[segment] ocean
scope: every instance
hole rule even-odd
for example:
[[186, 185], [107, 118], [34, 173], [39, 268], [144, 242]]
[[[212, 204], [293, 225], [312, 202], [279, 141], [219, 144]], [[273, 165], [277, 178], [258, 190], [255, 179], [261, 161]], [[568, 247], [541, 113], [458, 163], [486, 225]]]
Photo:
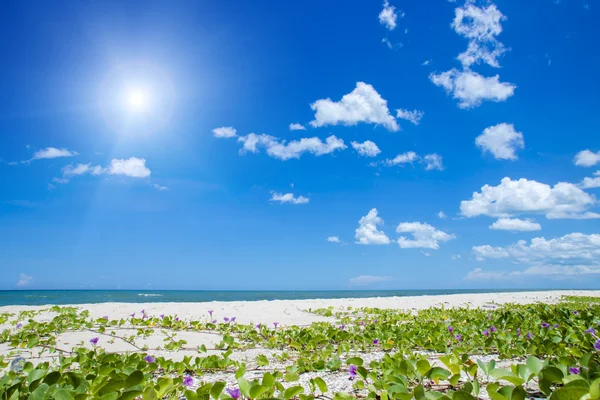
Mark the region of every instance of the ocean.
[[355, 298], [454, 294], [471, 293], [486, 293], [509, 292], [536, 291], [523, 289], [507, 289], [503, 290], [493, 289], [481, 290], [477, 289], [465, 290], [350, 290], [334, 291], [220, 291], [198, 290], [158, 290], [154, 291], [126, 290], [28, 290], [0, 291], [0, 306], [15, 305], [57, 305], [113, 302], [134, 303], [165, 302], [196, 302], [229, 301], [287, 300], [316, 299]]

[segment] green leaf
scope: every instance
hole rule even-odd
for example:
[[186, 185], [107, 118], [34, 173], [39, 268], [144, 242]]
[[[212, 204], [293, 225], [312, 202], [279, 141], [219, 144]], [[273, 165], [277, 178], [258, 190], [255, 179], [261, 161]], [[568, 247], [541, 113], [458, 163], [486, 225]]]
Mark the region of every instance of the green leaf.
[[256, 399], [261, 395], [269, 390], [269, 387], [261, 385], [255, 385], [250, 388], [249, 393], [251, 399]]
[[564, 375], [562, 371], [558, 368], [552, 366], [548, 366], [543, 368], [540, 372], [540, 377], [543, 379], [553, 383], [562, 383], [562, 379], [564, 378]]
[[52, 397], [56, 400], [73, 400], [74, 398], [73, 392], [69, 390], [65, 389], [59, 389], [54, 392], [54, 393]]
[[590, 400], [595, 400], [600, 399], [600, 378], [598, 378], [593, 381], [590, 385], [589, 391], [590, 395]]
[[450, 371], [440, 367], [432, 367], [425, 375], [425, 377], [433, 380], [437, 383], [441, 380], [447, 380], [450, 376], [451, 375]]
[[301, 386], [294, 386], [290, 387], [284, 391], [283, 396], [285, 400], [288, 400], [298, 395], [304, 391], [303, 387]]
[[276, 379], [270, 372], [266, 372], [263, 376], [262, 383], [263, 386], [272, 387]]
[[537, 375], [539, 374], [543, 367], [543, 362], [538, 358], [534, 356], [531, 356], [527, 359], [526, 364], [527, 366], [530, 370], [531, 371]]
[[562, 387], [555, 390], [549, 398], [549, 400], [580, 400], [582, 396], [583, 396], [589, 392], [585, 388], [577, 387]]
[[129, 388], [133, 386], [137, 385], [143, 381], [144, 377], [143, 371], [137, 370], [133, 372], [127, 377], [127, 378], [125, 382], [125, 388]]
[[143, 394], [143, 392], [139, 390], [131, 390], [123, 393], [118, 399], [119, 400], [133, 400], [133, 399], [138, 397]]
[[491, 372], [491, 371], [495, 369], [496, 362], [493, 359], [486, 363], [485, 362], [481, 360], [477, 360], [477, 363], [484, 373], [489, 376]]
[[346, 360], [347, 365], [355, 365], [358, 367], [362, 366], [364, 362], [362, 358], [358, 357], [351, 357]]
[[188, 400], [198, 400], [198, 396], [196, 392], [190, 390], [186, 390], [184, 394], [185, 398]]
[[30, 372], [29, 373], [27, 377], [27, 382], [28, 386], [32, 384], [34, 382], [43, 378], [46, 374], [46, 370], [36, 369], [35, 369]]
[[417, 363], [417, 370], [421, 375], [425, 375], [429, 370], [431, 367], [429, 361], [425, 360], [418, 360]]
[[315, 377], [314, 380], [315, 383], [318, 387], [322, 394], [325, 394], [328, 390], [327, 384], [326, 383], [323, 379], [319, 377]]
[[215, 400], [218, 400], [219, 396], [225, 387], [227, 383], [220, 381], [213, 383], [210, 393], [211, 397]]

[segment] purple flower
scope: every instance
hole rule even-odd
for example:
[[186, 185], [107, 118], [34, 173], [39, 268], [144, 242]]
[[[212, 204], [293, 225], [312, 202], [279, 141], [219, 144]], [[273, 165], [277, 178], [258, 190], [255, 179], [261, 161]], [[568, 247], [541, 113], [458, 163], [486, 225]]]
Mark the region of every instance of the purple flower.
[[256, 328], [260, 330], [261, 326], [261, 323], [258, 323], [256, 326]]
[[102, 319], [108, 320], [110, 318], [107, 316], [103, 316]]
[[210, 315], [212, 317], [214, 310], [208, 310], [208, 312]]
[[573, 313], [574, 315], [578, 315], [579, 314], [577, 310], [574, 310]]
[[165, 315], [163, 314], [161, 314], [160, 317], [162, 319], [164, 319]]
[[231, 322], [235, 322], [236, 318], [237, 317], [232, 317], [230, 320]]
[[279, 323], [277, 322], [273, 322], [274, 327], [277, 328]]
[[483, 331], [483, 335], [487, 337], [489, 337], [489, 332], [487, 329]]
[[527, 339], [531, 339], [529, 340], [533, 339], [534, 335], [530, 332], [528, 332], [527, 335]]
[[517, 337], [519, 337], [521, 333], [520, 328], [518, 328], [516, 333]]
[[211, 322], [214, 324], [216, 324], [218, 321], [216, 319]]
[[224, 322], [227, 322], [225, 323], [229, 322], [230, 319], [228, 317], [225, 317], [223, 318]]
[[343, 324], [339, 326], [340, 331], [341, 330], [344, 330], [345, 329], [345, 325]]
[[133, 314], [130, 314], [130, 317], [134, 318], [135, 317], [135, 313], [131, 313]]
[[549, 323], [545, 323], [545, 322], [541, 324], [541, 327], [544, 328], [549, 328], [550, 326], [550, 324]]
[[187, 375], [184, 379], [183, 381], [183, 385], [186, 386], [190, 387], [193, 386], [194, 382], [193, 378], [189, 375]]
[[348, 373], [351, 380], [357, 376], [357, 366], [352, 364], [353, 365], [350, 365], [348, 369]]
[[496, 327], [493, 325], [490, 327], [490, 332], [492, 332], [492, 333], [497, 331]]
[[180, 320], [179, 317], [176, 317], [175, 320], [177, 322]]
[[21, 329], [23, 325], [22, 323], [18, 323], [16, 326], [17, 329]]
[[375, 345], [378, 345], [379, 344], [379, 340], [378, 339], [374, 339], [372, 343]]
[[594, 344], [594, 349], [598, 351], [600, 351], [600, 339], [598, 339]]
[[142, 309], [141, 312], [143, 314], [145, 314], [145, 309]]
[[[596, 333], [596, 330], [592, 327], [589, 328], [584, 331], [584, 333], [589, 333], [593, 335], [597, 334]], [[18, 325], [17, 327], [19, 327]]]
[[98, 343], [99, 339], [98, 337], [95, 337], [91, 339], [90, 342], [91, 344], [95, 346]]
[[448, 326], [448, 328], [447, 328], [450, 334], [451, 333], [454, 331], [454, 327], [452, 326]]
[[580, 368], [578, 367], [570, 367], [569, 370], [570, 373], [575, 375], [579, 375], [580, 373]]
[[361, 326], [364, 326], [365, 324], [364, 320], [363, 319], [360, 323]]
[[237, 400], [241, 396], [241, 392], [239, 388], [227, 388], [226, 391], [229, 395], [232, 398]]
[[461, 334], [457, 334], [455, 337], [456, 340], [458, 341], [462, 341], [462, 336]]
[[556, 325], [555, 323], [553, 327], [555, 328], [559, 328], [559, 324], [557, 323]]
[[148, 355], [143, 359], [148, 363], [152, 363], [156, 361], [154, 360], [156, 360], [154, 356]]

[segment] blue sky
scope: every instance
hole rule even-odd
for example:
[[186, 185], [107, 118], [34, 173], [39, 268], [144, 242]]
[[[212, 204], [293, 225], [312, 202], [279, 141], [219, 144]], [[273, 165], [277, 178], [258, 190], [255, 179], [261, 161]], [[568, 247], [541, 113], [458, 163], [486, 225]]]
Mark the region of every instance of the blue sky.
[[364, 289], [597, 287], [600, 282], [600, 183], [599, 58], [596, 40], [600, 35], [598, 3], [584, 0], [467, 2], [347, 1], [231, 1], [45, 2], [34, 7], [19, 1], [1, 3], [0, 44], [4, 54], [0, 70], [0, 263], [3, 272], [0, 289], [70, 288], [203, 289]]

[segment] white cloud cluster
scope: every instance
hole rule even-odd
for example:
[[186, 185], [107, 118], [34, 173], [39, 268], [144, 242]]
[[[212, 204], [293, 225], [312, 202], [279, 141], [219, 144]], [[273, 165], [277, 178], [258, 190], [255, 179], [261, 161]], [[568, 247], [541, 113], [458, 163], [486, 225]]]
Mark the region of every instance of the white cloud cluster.
[[446, 219], [447, 217], [447, 216], [443, 211], [439, 211], [437, 214], [438, 218], [442, 219]]
[[375, 143], [371, 141], [367, 140], [366, 142], [360, 143], [355, 141], [351, 142], [351, 146], [362, 156], [373, 157], [377, 156], [381, 151]]
[[288, 142], [279, 139], [269, 135], [251, 133], [247, 135], [239, 137], [237, 140], [243, 144], [239, 154], [244, 154], [248, 152], [255, 153], [259, 151], [259, 147], [264, 147], [269, 156], [285, 161], [293, 158], [298, 159], [303, 153], [310, 153], [319, 156], [332, 153], [338, 150], [343, 150], [347, 148], [343, 140], [333, 135], [326, 138], [325, 143], [317, 137], [305, 138]]
[[49, 147], [36, 151], [33, 156], [31, 160], [45, 159], [49, 159], [65, 157], [70, 157], [78, 155], [78, 152], [71, 151], [65, 148], [60, 148]]
[[151, 170], [146, 167], [146, 160], [142, 158], [132, 157], [128, 159], [112, 159], [110, 163], [107, 167], [96, 166], [92, 166], [91, 163], [74, 165], [70, 164], [62, 168], [62, 176], [59, 178], [54, 178], [54, 182], [61, 183], [67, 183], [72, 177], [84, 175], [88, 174], [93, 175], [118, 175], [136, 178], [145, 178], [151, 175]]
[[379, 231], [377, 227], [379, 225], [383, 225], [383, 220], [378, 216], [378, 212], [376, 208], [372, 208], [367, 215], [362, 217], [359, 221], [359, 227], [356, 229], [355, 234], [356, 243], [365, 245], [380, 244], [389, 244], [390, 240], [383, 231]]
[[[409, 152], [398, 154], [395, 158], [391, 159], [385, 159], [379, 163], [389, 167], [407, 164], [411, 164], [416, 161], [418, 161], [425, 165], [425, 170], [444, 170], [443, 161], [442, 157], [435, 153], [427, 154], [422, 157], [413, 151], [409, 151]], [[373, 166], [377, 165], [377, 163], [374, 163]]]
[[501, 218], [488, 227], [493, 230], [521, 231], [537, 231], [541, 230], [541, 225], [537, 222], [515, 218]]
[[391, 6], [388, 1], [389, 0], [384, 0], [383, 7], [382, 11], [380, 12], [378, 17], [380, 24], [384, 25], [387, 29], [392, 30], [396, 29], [397, 23], [397, 14], [394, 6]]
[[297, 123], [291, 123], [289, 126], [289, 130], [292, 131], [302, 130], [306, 130], [306, 127], [301, 124]]
[[581, 183], [580, 186], [583, 188], [587, 189], [592, 188], [596, 188], [600, 187], [600, 170], [594, 173], [595, 177], [585, 177]]
[[485, 271], [481, 268], [476, 268], [472, 271], [468, 272], [464, 279], [466, 280], [483, 281], [493, 280], [497, 280], [505, 278], [505, 273], [501, 272], [489, 271]]
[[159, 191], [167, 191], [168, 189], [168, 187], [160, 185], [161, 184], [153, 184], [152, 186], [153, 188]]
[[439, 249], [439, 242], [445, 242], [455, 238], [455, 234], [450, 234], [436, 229], [432, 226], [426, 223], [414, 222], [404, 222], [399, 224], [396, 230], [399, 233], [410, 233], [414, 239], [409, 239], [404, 236], [400, 237], [397, 242], [401, 248], [426, 248], [435, 250]]
[[600, 214], [588, 211], [590, 207], [597, 205], [597, 199], [584, 191], [574, 184], [562, 182], [552, 186], [532, 180], [523, 179], [515, 180], [505, 177], [498, 186], [483, 185], [480, 192], [475, 192], [470, 200], [461, 201], [460, 208], [462, 215], [469, 217], [484, 215], [495, 217], [507, 217], [519, 214], [543, 214], [549, 219], [569, 218], [574, 219], [583, 219], [600, 218]]
[[378, 276], [366, 275], [362, 275], [350, 279], [349, 282], [351, 285], [360, 286], [364, 286], [393, 280], [393, 278], [388, 276]]
[[271, 197], [270, 201], [277, 202], [283, 204], [285, 203], [297, 205], [300, 204], [305, 204], [309, 202], [309, 199], [303, 196], [295, 197], [293, 193], [287, 193], [285, 194], [274, 192]]
[[337, 243], [341, 243], [341, 242], [338, 236], [329, 236], [327, 239], [328, 242]]
[[397, 112], [396, 117], [399, 119], [403, 119], [408, 121], [416, 125], [417, 125], [421, 122], [420, 121], [424, 115], [423, 111], [416, 110], [416, 109], [412, 111], [405, 109], [398, 109], [396, 110]]
[[17, 287], [22, 287], [27, 286], [32, 282], [33, 278], [33, 277], [24, 273], [20, 273], [19, 278], [16, 284]]
[[232, 138], [237, 136], [237, 130], [230, 126], [228, 127], [219, 127], [212, 130], [214, 136], [218, 138]]
[[481, 135], [476, 138], [475, 143], [483, 152], [488, 151], [497, 159], [511, 160], [515, 160], [518, 158], [515, 154], [517, 150], [524, 148], [524, 144], [523, 133], [516, 131], [513, 124], [501, 123], [496, 125], [486, 128]]
[[[564, 236], [548, 240], [542, 237], [534, 238], [529, 244], [524, 239], [507, 247], [477, 246], [473, 247], [473, 252], [479, 261], [490, 259], [508, 259], [515, 263], [529, 265], [525, 270], [508, 272], [493, 272], [503, 277], [514, 277], [531, 275], [542, 276], [568, 276], [594, 274], [600, 274], [600, 234], [571, 233]], [[471, 278], [484, 279], [488, 278], [482, 270], [478, 268]]]
[[452, 25], [456, 33], [468, 39], [469, 42], [467, 50], [458, 56], [464, 68], [468, 68], [473, 64], [482, 61], [490, 66], [498, 68], [500, 67], [498, 59], [506, 50], [503, 44], [495, 38], [502, 32], [501, 21], [507, 19], [493, 3], [485, 7], [479, 7], [473, 4], [473, 1], [467, 1], [463, 7], [459, 7], [455, 9], [455, 16]]
[[466, 109], [478, 106], [485, 100], [497, 102], [504, 101], [508, 98], [513, 95], [516, 85], [509, 83], [499, 81], [499, 75], [489, 77], [485, 77], [471, 70], [466, 70], [460, 71], [456, 69], [453, 69], [439, 74], [432, 73], [429, 77], [432, 82], [437, 86], [443, 87], [448, 94], [452, 94], [453, 98], [459, 100], [459, 107]]
[[320, 127], [330, 125], [343, 125], [352, 126], [358, 124], [359, 122], [370, 123], [383, 126], [390, 131], [398, 131], [399, 127], [394, 117], [390, 114], [387, 103], [372, 86], [363, 82], [357, 82], [356, 87], [352, 92], [343, 96], [341, 100], [337, 102], [333, 101], [329, 98], [317, 100], [310, 106], [315, 112], [315, 119], [309, 123], [314, 127]]
[[575, 165], [583, 167], [590, 167], [600, 163], [600, 151], [595, 153], [587, 149], [586, 150], [580, 151], [575, 157], [573, 161]]

